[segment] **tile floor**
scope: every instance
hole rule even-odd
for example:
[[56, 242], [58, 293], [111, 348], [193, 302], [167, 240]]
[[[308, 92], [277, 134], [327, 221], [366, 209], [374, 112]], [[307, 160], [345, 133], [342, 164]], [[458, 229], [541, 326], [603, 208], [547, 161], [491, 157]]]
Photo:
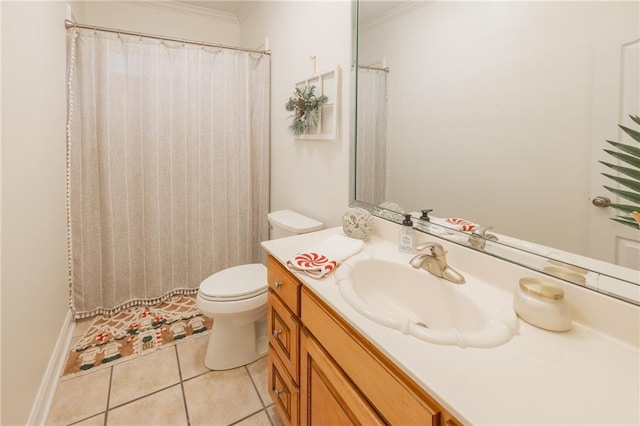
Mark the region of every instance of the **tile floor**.
[[[137, 357], [102, 370], [59, 382], [46, 425], [77, 425], [82, 426], [105, 425], [234, 425], [278, 426], [282, 424], [268, 394], [266, 357], [246, 366], [226, 371], [211, 371], [202, 365], [209, 335], [190, 339], [147, 355]], [[77, 323], [74, 338], [81, 336], [91, 321], [85, 320]]]

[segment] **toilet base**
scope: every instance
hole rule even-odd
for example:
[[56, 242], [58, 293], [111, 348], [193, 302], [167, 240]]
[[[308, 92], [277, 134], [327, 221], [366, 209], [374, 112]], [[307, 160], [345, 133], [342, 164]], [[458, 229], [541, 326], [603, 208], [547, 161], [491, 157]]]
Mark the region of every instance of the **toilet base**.
[[266, 331], [266, 317], [258, 321], [239, 324], [233, 320], [221, 319], [215, 319], [209, 339], [204, 364], [209, 370], [226, 370], [236, 368], [253, 362], [267, 354], [268, 342]]

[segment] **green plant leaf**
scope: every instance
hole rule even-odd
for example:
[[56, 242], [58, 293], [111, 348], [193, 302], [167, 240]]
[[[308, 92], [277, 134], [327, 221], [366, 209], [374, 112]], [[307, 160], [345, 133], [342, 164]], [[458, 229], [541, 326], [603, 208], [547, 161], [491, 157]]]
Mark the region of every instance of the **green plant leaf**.
[[[611, 175], [612, 174], [602, 173], [606, 177], [631, 190], [629, 191], [613, 188], [605, 185], [604, 188], [617, 195], [638, 205], [638, 206], [623, 204], [610, 204], [610, 206], [620, 212], [629, 214], [640, 210], [640, 148], [626, 144], [607, 140], [608, 143], [620, 151], [616, 151], [604, 149], [605, 152], [631, 167], [626, 167], [602, 161], [600, 163], [632, 179], [628, 179], [624, 177]], [[611, 219], [623, 225], [632, 227], [636, 229], [640, 229], [640, 224], [636, 221], [634, 217], [617, 215], [617, 217]], [[640, 132], [619, 124], [619, 126], [622, 130], [635, 141], [640, 142]], [[640, 125], [640, 116], [636, 115], [628, 115], [634, 123]]]
[[640, 158], [640, 148], [639, 148], [629, 145], [616, 142], [607, 140], [606, 142], [607, 142], [622, 151], [632, 155], [636, 157]]
[[613, 220], [624, 225], [629, 226], [636, 229], [640, 229], [640, 227], [637, 222], [633, 219], [631, 219], [623, 217], [617, 217], [613, 218], [610, 218]]
[[618, 159], [639, 169], [640, 169], [640, 158], [610, 150], [603, 150], [612, 156]]
[[635, 141], [640, 142], [640, 132], [634, 130], [622, 125], [619, 125], [620, 128], [628, 135], [635, 140]]
[[635, 203], [636, 203], [640, 204], [640, 194], [622, 190], [620, 190], [606, 186], [603, 187], [605, 188], [611, 192], [624, 198]]
[[640, 205], [636, 205], [616, 204], [613, 203], [608, 206], [616, 210], [627, 213], [631, 213], [635, 211], [640, 211]]
[[606, 166], [623, 174], [633, 178], [637, 180], [640, 180], [640, 170], [633, 169], [609, 163], [602, 161], [598, 161], [602, 164]]
[[640, 181], [633, 180], [624, 178], [617, 176], [612, 175], [605, 173], [601, 174], [605, 176], [618, 183], [619, 183], [624, 186], [635, 191], [635, 192], [640, 193]]

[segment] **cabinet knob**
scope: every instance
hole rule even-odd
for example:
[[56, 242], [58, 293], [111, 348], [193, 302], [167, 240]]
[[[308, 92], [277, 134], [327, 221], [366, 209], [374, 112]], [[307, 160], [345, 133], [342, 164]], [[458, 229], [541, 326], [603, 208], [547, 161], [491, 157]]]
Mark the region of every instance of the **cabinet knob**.
[[275, 329], [274, 328], [272, 333], [275, 338], [278, 338], [281, 333], [282, 333], [281, 330]]
[[279, 397], [282, 392], [282, 390], [275, 388], [274, 387], [274, 392], [277, 397]]
[[283, 283], [280, 281], [275, 281], [275, 284], [274, 285], [276, 289], [278, 289], [282, 287]]

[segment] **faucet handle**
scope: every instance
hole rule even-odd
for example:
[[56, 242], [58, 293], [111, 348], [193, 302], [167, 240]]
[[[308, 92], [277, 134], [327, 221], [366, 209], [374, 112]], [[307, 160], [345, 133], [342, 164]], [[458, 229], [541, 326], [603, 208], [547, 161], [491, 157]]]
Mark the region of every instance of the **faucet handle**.
[[433, 256], [440, 257], [438, 256], [443, 256], [447, 253], [446, 252], [442, 246], [442, 245], [436, 242], [424, 242], [426, 243], [421, 243], [415, 246], [416, 251], [420, 251], [426, 249], [430, 249], [431, 252]]
[[490, 230], [494, 228], [490, 226], [479, 226], [472, 231], [472, 234], [489, 240], [496, 241], [498, 239], [495, 235], [488, 232]]

